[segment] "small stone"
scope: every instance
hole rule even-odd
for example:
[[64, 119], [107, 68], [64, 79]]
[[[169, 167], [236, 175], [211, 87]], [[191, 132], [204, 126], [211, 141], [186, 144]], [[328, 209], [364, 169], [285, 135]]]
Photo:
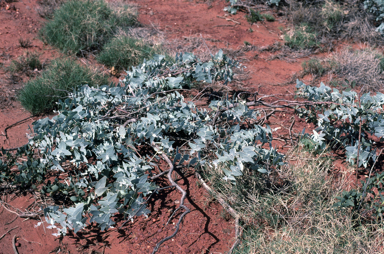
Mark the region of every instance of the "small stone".
[[154, 13], [155, 12], [151, 11], [150, 10], [149, 15], [153, 16], [151, 15], [154, 15]]

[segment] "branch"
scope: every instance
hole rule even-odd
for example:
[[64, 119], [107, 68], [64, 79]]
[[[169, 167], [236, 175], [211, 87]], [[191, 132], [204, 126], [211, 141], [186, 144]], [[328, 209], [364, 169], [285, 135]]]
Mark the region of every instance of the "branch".
[[227, 203], [213, 190], [209, 187], [198, 172], [195, 172], [195, 174], [198, 179], [201, 183], [204, 188], [212, 195], [216, 198], [216, 199], [228, 213], [230, 213], [233, 218], [235, 218], [235, 234], [236, 240], [235, 242], [232, 246], [229, 252], [229, 254], [231, 254], [236, 246], [240, 243], [242, 234], [242, 230], [240, 226], [239, 227], [240, 217], [236, 211]]
[[12, 244], [13, 248], [15, 254], [19, 254], [19, 253], [16, 246], [16, 237], [18, 236], [14, 235], [13, 238]]
[[[339, 105], [349, 107], [352, 105], [339, 103], [331, 102], [326, 102], [304, 101], [299, 101], [279, 100], [274, 102], [270, 104], [263, 101], [261, 99], [243, 104], [249, 107], [250, 106], [256, 106], [261, 105], [265, 106], [269, 108], [281, 108], [285, 107], [288, 108], [295, 109], [295, 106], [326, 105]], [[234, 104], [230, 104], [227, 108], [219, 109], [216, 113], [211, 123], [211, 125], [215, 125], [217, 120], [221, 114], [227, 110], [234, 108], [241, 104], [242, 103], [232, 103]], [[284, 102], [287, 104], [276, 104], [280, 102]]]
[[291, 145], [293, 146], [292, 131], [292, 129], [295, 123], [295, 118], [293, 115], [292, 118], [291, 116], [292, 122], [289, 128], [289, 136], [291, 141]]
[[6, 149], [2, 148], [1, 149], [0, 151], [8, 151], [6, 152], [10, 151], [14, 151], [26, 146], [28, 144], [18, 147]]
[[[362, 122], [363, 120], [361, 116], [360, 117], [359, 129], [358, 144], [359, 142], [358, 147], [357, 155], [356, 172], [356, 187], [358, 184], [358, 174], [359, 160], [361, 144], [361, 140], [362, 126]], [[359, 108], [361, 108], [361, 97], [359, 92]]]
[[4, 238], [5, 236], [6, 235], [13, 230], [19, 227], [17, 226], [15, 227], [10, 229], [1, 236], [0, 235], [0, 240]]
[[[43, 213], [36, 213], [27, 211], [23, 212], [16, 208], [16, 209], [10, 205], [3, 201], [0, 201], [0, 203], [7, 211], [15, 214], [19, 217], [22, 218], [39, 219], [41, 218], [39, 217], [43, 215]], [[11, 207], [16, 210], [19, 212], [13, 211], [7, 207], [7, 206]]]
[[4, 129], [4, 133], [6, 134], [1, 134], [1, 136], [5, 136], [8, 140], [7, 131], [7, 130], [18, 125], [19, 124], [20, 124], [33, 117], [35, 116], [33, 115], [31, 116], [30, 116], [15, 123], [8, 126]]
[[169, 170], [165, 170], [167, 171], [164, 171], [160, 173], [149, 178], [150, 180], [154, 180], [162, 176], [167, 173], [169, 173]]
[[[152, 253], [153, 254], [157, 252], [162, 243], [163, 243], [168, 240], [169, 240], [175, 236], [179, 230], [180, 223], [181, 223], [184, 216], [190, 212], [190, 209], [184, 205], [184, 202], [187, 194], [172, 178], [172, 173], [174, 169], [174, 166], [172, 162], [169, 158], [164, 152], [162, 155], [163, 159], [167, 162], [170, 168], [167, 175], [168, 179], [172, 185], [173, 186], [177, 188], [182, 194], [182, 196], [180, 200], [180, 204], [179, 206], [174, 213], [178, 210], [182, 208], [185, 210], [183, 214], [180, 217], [175, 227], [175, 230], [173, 234], [163, 239], [157, 243]], [[172, 215], [168, 221], [169, 222], [173, 215], [172, 213]]]

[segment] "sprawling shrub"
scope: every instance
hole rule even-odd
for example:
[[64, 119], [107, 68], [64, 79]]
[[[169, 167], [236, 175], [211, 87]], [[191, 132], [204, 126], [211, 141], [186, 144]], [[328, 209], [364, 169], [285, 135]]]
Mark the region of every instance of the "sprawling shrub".
[[384, 18], [384, 1], [382, 0], [365, 0], [364, 3], [364, 8], [368, 11], [372, 13], [376, 17], [376, 21], [378, 21], [382, 22], [379, 27], [377, 27], [376, 31], [381, 32], [379, 33], [384, 34], [384, 22], [383, 24]]

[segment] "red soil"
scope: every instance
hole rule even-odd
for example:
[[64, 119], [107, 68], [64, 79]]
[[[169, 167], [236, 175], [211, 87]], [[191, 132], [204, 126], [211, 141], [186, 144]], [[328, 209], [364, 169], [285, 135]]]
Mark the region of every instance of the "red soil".
[[[163, 238], [173, 233], [175, 218], [167, 227], [165, 224], [173, 210], [178, 207], [180, 193], [174, 190], [163, 190], [150, 205], [151, 213], [148, 219], [141, 217], [132, 222], [127, 223], [122, 230], [111, 229], [106, 232], [100, 232], [91, 228], [81, 233], [65, 237], [61, 243], [50, 234], [54, 232], [41, 226], [34, 227], [38, 221], [19, 218], [5, 226], [17, 216], [0, 207], [0, 236], [12, 227], [19, 226], [0, 240], [0, 254], [13, 253], [12, 246], [13, 235], [17, 235], [19, 253], [49, 253], [54, 250], [63, 253], [111, 253], [150, 253], [157, 242]], [[285, 26], [284, 21], [271, 11], [278, 20], [274, 22], [266, 22], [250, 25], [242, 13], [230, 17], [234, 21], [226, 20], [223, 8], [228, 4], [224, 1], [214, 0], [211, 6], [204, 3], [196, 3], [192, 1], [172, 0], [135, 0], [140, 7], [139, 21], [145, 24], [153, 24], [166, 33], [167, 39], [179, 39], [185, 36], [201, 36], [207, 40], [207, 44], [226, 49], [237, 49], [244, 45], [245, 41], [259, 47], [281, 42], [279, 26]], [[234, 221], [226, 215], [222, 208], [217, 202], [213, 202], [204, 189], [198, 187], [194, 176], [189, 176], [179, 182], [189, 193], [185, 204], [193, 211], [186, 216], [176, 237], [164, 243], [158, 253], [226, 253], [234, 242]], [[9, 66], [11, 60], [23, 54], [25, 50], [19, 47], [19, 38], [30, 39], [33, 45], [32, 49], [42, 54], [44, 59], [51, 59], [61, 54], [37, 39], [37, 31], [45, 20], [39, 17], [35, 9], [37, 5], [37, 0], [23, 0], [23, 1], [11, 3], [9, 8], [5, 3], [0, 8], [0, 54], [3, 50], [3, 56], [0, 60], [5, 66]], [[267, 61], [260, 57], [255, 58], [255, 52], [245, 52], [244, 63], [250, 72], [251, 78], [242, 89], [267, 94], [286, 94], [294, 92], [296, 84], [276, 85], [290, 80], [293, 74], [301, 70], [302, 59], [292, 63], [281, 60]], [[28, 125], [32, 123], [32, 119], [8, 130], [8, 140], [2, 134], [6, 127], [31, 115], [21, 108], [20, 104], [14, 101], [15, 91], [21, 87], [22, 82], [10, 83], [9, 73], [0, 69], [0, 145], [7, 149], [25, 144]], [[281, 128], [280, 135], [287, 135], [292, 113], [280, 112], [270, 119], [271, 128]], [[34, 200], [30, 194], [23, 196], [8, 195], [9, 204], [24, 211]], [[307, 125], [298, 118], [292, 132], [300, 132]], [[262, 53], [261, 56], [268, 57], [271, 53]], [[282, 142], [274, 142], [276, 146]], [[25, 81], [26, 77], [20, 77]], [[121, 220], [117, 225], [121, 225]]]

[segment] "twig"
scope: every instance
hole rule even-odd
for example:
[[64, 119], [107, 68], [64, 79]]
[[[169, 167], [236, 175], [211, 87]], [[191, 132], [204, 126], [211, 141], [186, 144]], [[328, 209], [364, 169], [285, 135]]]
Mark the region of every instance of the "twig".
[[10, 229], [0, 237], [0, 240], [6, 236], [4, 235], [6, 235], [13, 230], [19, 227], [17, 226], [15, 227]]
[[126, 121], [123, 125], [124, 128], [128, 123], [132, 123], [138, 121], [134, 118], [132, 119], [130, 119]]
[[37, 213], [26, 211], [27, 212], [22, 212], [18, 209], [16, 207], [16, 209], [18, 212], [13, 211], [6, 206], [11, 206], [5, 202], [0, 200], [0, 204], [8, 211], [17, 215], [18, 217], [23, 218], [38, 219], [43, 214], [41, 213]]
[[[280, 100], [276, 101], [270, 104], [263, 101], [261, 99], [254, 101], [245, 103], [243, 104], [249, 107], [250, 106], [257, 106], [262, 105], [269, 108], [288, 108], [295, 109], [295, 107], [300, 106], [304, 106], [323, 105], [341, 105], [346, 107], [350, 107], [352, 105], [347, 104], [331, 102], [331, 101], [322, 102], [306, 101], [300, 101]], [[241, 103], [233, 103], [228, 106], [228, 107], [221, 109], [218, 110], [211, 123], [211, 125], [215, 125], [216, 122], [219, 116], [225, 111], [238, 106]], [[286, 103], [284, 104], [276, 104], [278, 103]]]
[[19, 124], [20, 124], [33, 117], [35, 116], [33, 115], [31, 116], [30, 116], [17, 122], [6, 127], [4, 130], [5, 135], [1, 134], [1, 135], [6, 137], [8, 140], [7, 130], [18, 125]]
[[236, 240], [234, 244], [232, 246], [229, 252], [229, 254], [231, 254], [236, 246], [240, 243], [241, 240], [242, 230], [239, 224], [240, 220], [240, 217], [236, 211], [227, 203], [217, 194], [216, 195], [215, 191], [210, 188], [206, 183], [198, 172], [194, 172], [197, 178], [205, 189], [206, 189], [212, 196], [213, 194], [216, 199], [228, 213], [230, 213], [233, 218], [235, 218], [235, 234]]
[[199, 91], [199, 93], [191, 100], [193, 101], [201, 94], [209, 87], [207, 86], [201, 91]]
[[234, 7], [239, 7], [244, 8], [249, 12], [247, 13], [251, 14], [251, 8], [248, 6], [244, 4], [235, 4], [231, 6]]
[[241, 25], [241, 23], [230, 18], [228, 18], [221, 16], [217, 15], [217, 19], [218, 18], [224, 19], [228, 21], [232, 21], [234, 23], [238, 25]]
[[14, 222], [19, 216], [17, 216], [11, 221], [4, 224], [7, 225], [8, 225]]
[[41, 214], [30, 212], [24, 212], [20, 214], [19, 217], [22, 218], [38, 219], [40, 219], [40, 217], [42, 214], [41, 212]]
[[260, 120], [260, 121], [256, 123], [259, 125], [263, 125], [268, 118], [276, 112], [276, 110], [272, 110], [271, 112], [267, 114], [261, 119]]
[[170, 168], [167, 177], [171, 184], [179, 190], [182, 194], [182, 196], [180, 200], [180, 204], [178, 208], [175, 210], [178, 210], [182, 208], [185, 210], [181, 215], [178, 222], [176, 223], [175, 230], [172, 235], [169, 236], [164, 238], [156, 244], [156, 245], [152, 253], [153, 254], [157, 252], [162, 243], [163, 243], [168, 240], [169, 240], [175, 236], [179, 230], [180, 224], [181, 223], [184, 216], [190, 212], [190, 209], [184, 205], [184, 202], [187, 194], [172, 178], [172, 173], [174, 169], [174, 166], [172, 162], [167, 155], [163, 153], [162, 155], [163, 159], [167, 162]]
[[19, 254], [16, 246], [16, 237], [18, 236], [14, 235], [13, 240], [13, 245], [12, 243], [13, 249], [15, 254]]
[[25, 146], [25, 145], [22, 146], [14, 148], [4, 149], [4, 148], [1, 150], [6, 151], [14, 151], [19, 149]]
[[205, 46], [208, 50], [209, 51], [211, 56], [213, 57], [213, 55], [210, 49], [206, 43], [204, 38], [203, 38], [201, 34], [200, 35], [200, 36], [203, 41]]
[[[361, 144], [361, 140], [362, 124], [362, 120], [363, 120], [361, 116], [360, 117], [359, 129], [358, 144], [357, 158], [356, 169], [356, 187], [358, 184], [358, 171], [359, 163], [359, 159]], [[360, 93], [359, 94], [359, 108], [361, 108], [361, 104]]]
[[241, 23], [235, 20], [229, 18], [225, 19], [228, 21], [232, 21], [234, 23], [238, 25], [241, 25]]
[[241, 242], [242, 229], [239, 225], [240, 218], [239, 220], [239, 218], [235, 218], [235, 232], [236, 240], [234, 244], [232, 245], [231, 249], [230, 249], [228, 254], [232, 254], [237, 245]]
[[5, 209], [9, 212], [16, 214], [18, 216], [20, 215], [16, 212], [11, 210], [7, 207], [6, 206], [6, 205], [10, 206], [8, 204], [3, 201], [0, 201], [0, 203], [4, 208]]
[[160, 173], [149, 178], [149, 180], [154, 180], [160, 177], [169, 172], [169, 170], [165, 170], [167, 171], [164, 171]]
[[30, 241], [26, 239], [24, 237], [20, 238], [29, 243], [36, 243], [40, 245], [43, 245], [41, 243], [33, 241]]
[[295, 123], [295, 117], [293, 116], [290, 118], [293, 120], [289, 128], [289, 135], [291, 142], [292, 147], [293, 145], [292, 130], [293, 126]]
[[370, 170], [370, 172], [367, 180], [365, 184], [364, 189], [360, 203], [357, 210], [359, 212], [365, 197], [366, 193], [367, 187], [369, 183], [373, 169], [378, 159], [381, 155], [384, 149], [384, 148], [382, 149], [381, 150], [379, 154], [376, 158], [373, 165], [372, 166]]
[[213, 28], [218, 27], [236, 27], [236, 25], [226, 24], [222, 24], [224, 25], [217, 25], [213, 26]]

